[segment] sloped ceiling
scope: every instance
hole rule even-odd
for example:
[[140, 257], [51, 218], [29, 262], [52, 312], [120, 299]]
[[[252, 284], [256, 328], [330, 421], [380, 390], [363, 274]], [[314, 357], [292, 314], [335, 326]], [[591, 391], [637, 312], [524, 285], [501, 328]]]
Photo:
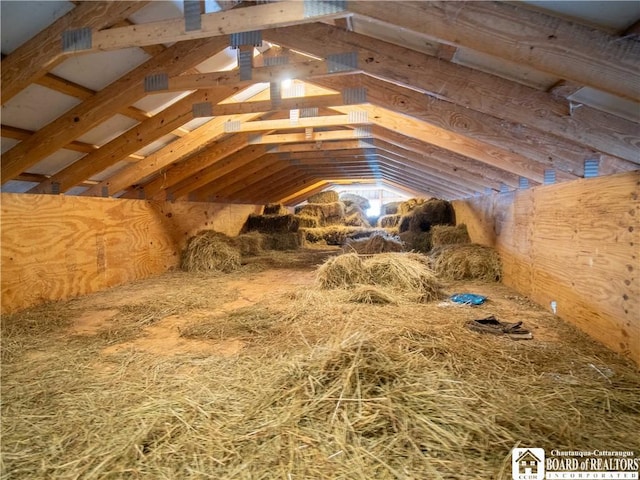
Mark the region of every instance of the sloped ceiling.
[[[414, 195], [435, 196], [450, 199], [584, 177], [585, 161], [597, 162], [599, 176], [640, 168], [640, 40], [640, 2], [319, 2], [67, 2], [2, 1], [2, 23], [2, 191], [154, 199], [296, 204], [315, 192], [337, 185], [373, 184]], [[261, 42], [248, 32], [260, 32]]]

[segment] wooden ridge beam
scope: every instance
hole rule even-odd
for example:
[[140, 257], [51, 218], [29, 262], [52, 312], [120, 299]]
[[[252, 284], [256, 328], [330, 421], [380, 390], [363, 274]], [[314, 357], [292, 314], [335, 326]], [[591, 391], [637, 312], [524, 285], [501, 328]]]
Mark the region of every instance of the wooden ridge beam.
[[84, 101], [41, 129], [28, 139], [15, 146], [3, 155], [0, 172], [2, 184], [9, 181], [45, 157], [56, 151], [119, 111], [122, 107], [130, 105], [144, 96], [143, 79], [149, 74], [163, 72], [170, 74], [178, 73], [198, 64], [226, 47], [226, 39], [215, 38], [177, 43], [114, 82], [94, 96]]
[[337, 51], [356, 51], [358, 56], [358, 67], [369, 75], [417, 90], [466, 108], [515, 123], [514, 128], [523, 125], [632, 162], [639, 162], [637, 152], [640, 147], [640, 137], [637, 123], [585, 106], [579, 109], [572, 116], [567, 101], [524, 85], [467, 67], [440, 60], [434, 57], [356, 33], [344, 31], [328, 25], [317, 23], [264, 31], [265, 38], [280, 45], [289, 46], [321, 58]]
[[[170, 133], [193, 119], [192, 104], [204, 101], [220, 101], [233, 93], [232, 88], [217, 92], [218, 97], [213, 97], [211, 91], [198, 91], [175, 103], [157, 114], [125, 132], [97, 150], [77, 161], [61, 171], [55, 174], [49, 179], [29, 191], [29, 193], [51, 193], [52, 184], [57, 183], [60, 192], [66, 192], [80, 182], [93, 176], [102, 171], [143, 147]], [[90, 189], [90, 194], [96, 194], [97, 189]], [[137, 169], [134, 165], [128, 169]]]
[[640, 99], [640, 79], [638, 68], [640, 61], [640, 44], [573, 22], [538, 11], [534, 11], [504, 2], [472, 2], [460, 7], [456, 2], [394, 2], [392, 9], [386, 2], [350, 1], [348, 7], [351, 12], [377, 22], [396, 26], [448, 44], [465, 47], [519, 64], [523, 64], [548, 73], [616, 95], [635, 100]]
[[244, 32], [311, 22], [348, 15], [345, 11], [323, 14], [313, 14], [309, 12], [307, 2], [293, 1], [284, 1], [280, 2], [253, 6], [200, 15], [201, 28], [197, 30], [186, 31], [184, 18], [180, 18], [114, 28], [106, 30], [97, 31], [93, 28], [92, 35], [92, 47], [78, 53], [84, 53], [187, 41]]
[[148, 1], [133, 2], [129, 1], [98, 1], [94, 2], [83, 2], [26, 42], [2, 60], [0, 76], [0, 96], [4, 104], [22, 90], [42, 76], [65, 58], [62, 48], [61, 36], [63, 32], [71, 29], [87, 27], [98, 29], [104, 28], [129, 16], [146, 5]]

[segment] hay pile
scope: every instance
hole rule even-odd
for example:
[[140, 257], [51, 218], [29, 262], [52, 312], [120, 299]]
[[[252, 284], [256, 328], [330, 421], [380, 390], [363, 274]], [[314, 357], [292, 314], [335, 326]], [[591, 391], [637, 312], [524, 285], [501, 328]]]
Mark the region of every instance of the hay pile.
[[[407, 231], [416, 232], [428, 232], [435, 225], [455, 225], [455, 213], [451, 203], [444, 200], [432, 198], [425, 202], [416, 204], [412, 203], [407, 206], [410, 209], [402, 218], [399, 225], [399, 231], [402, 233]], [[405, 205], [404, 202], [401, 207]]]
[[400, 204], [403, 202], [388, 202], [390, 203], [383, 204], [381, 208], [381, 213], [383, 216], [386, 215], [395, 215], [399, 214]]
[[272, 233], [279, 233], [294, 232], [298, 230], [298, 224], [297, 219], [293, 214], [288, 213], [284, 214], [266, 214], [264, 215], [250, 214], [243, 228], [244, 233], [254, 231], [271, 234]]
[[372, 227], [365, 213], [361, 207], [356, 204], [351, 204], [346, 206], [345, 213], [345, 218], [344, 222], [346, 226], [357, 226], [369, 228]]
[[401, 215], [395, 214], [387, 214], [379, 217], [378, 222], [378, 226], [382, 228], [394, 228], [398, 227], [399, 223], [400, 223]]
[[493, 248], [475, 244], [456, 244], [440, 247], [432, 252], [432, 261], [433, 267], [439, 277], [450, 280], [475, 279], [489, 281], [499, 281], [502, 276], [502, 270], [500, 258], [497, 252]]
[[358, 206], [363, 212], [370, 208], [370, 203], [368, 199], [364, 197], [358, 195], [347, 193], [342, 193], [339, 198], [345, 205], [347, 207], [354, 205]]
[[295, 207], [295, 214], [298, 215], [317, 218], [319, 226], [335, 225], [338, 224], [344, 225], [345, 217], [345, 205], [341, 202], [333, 202], [329, 203], [310, 203]]
[[404, 244], [406, 250], [411, 251], [418, 252], [426, 254], [430, 253], [432, 249], [431, 232], [418, 232], [407, 231], [397, 234]]
[[261, 254], [265, 250], [264, 235], [255, 231], [239, 235], [233, 239], [235, 245], [239, 250], [242, 256], [253, 256]]
[[317, 285], [322, 289], [345, 288], [350, 288], [360, 285], [367, 285], [385, 288], [387, 292], [393, 292], [393, 296], [406, 298], [413, 301], [426, 302], [441, 298], [440, 285], [434, 274], [427, 265], [424, 257], [418, 254], [404, 253], [383, 253], [366, 257], [361, 257], [353, 253], [348, 253], [331, 258], [318, 268], [316, 278]]
[[[594, 441], [613, 451], [638, 450], [640, 382], [635, 364], [612, 352], [541, 307], [508, 299], [515, 293], [503, 285], [472, 284], [491, 291], [492, 309], [500, 318], [520, 318], [540, 332], [532, 342], [514, 342], [502, 337], [472, 333], [463, 324], [483, 310], [445, 307], [438, 303], [376, 303], [381, 288], [360, 285], [344, 291], [304, 288], [270, 294], [256, 304], [234, 311], [224, 310], [239, 298], [236, 278], [173, 272], [69, 302], [45, 305], [19, 314], [2, 316], [2, 475], [8, 479], [205, 479], [441, 479], [454, 480], [511, 478], [511, 448], [530, 444], [546, 450], [593, 450]], [[193, 321], [182, 330], [181, 343], [209, 345], [205, 352], [153, 354], [134, 348], [106, 354], [104, 348], [114, 346], [117, 331], [138, 320], [129, 313], [97, 335], [70, 335], [67, 328], [80, 316], [108, 309], [142, 312], [142, 305], [132, 304], [143, 297], [149, 305], [180, 304], [167, 312]], [[135, 339], [148, 340], [147, 331], [138, 331]], [[243, 346], [233, 354], [224, 349], [231, 345]], [[373, 303], [350, 303], [369, 296]], [[251, 289], [252, 273], [242, 279]], [[307, 273], [317, 260], [306, 262]]]
[[295, 215], [298, 226], [299, 229], [306, 228], [316, 228], [320, 227], [320, 222], [318, 218], [313, 216], [305, 215]]
[[369, 254], [373, 254], [389, 252], [403, 252], [403, 244], [395, 238], [378, 233], [365, 238], [355, 239], [348, 239], [343, 246], [343, 252], [348, 253]]
[[465, 224], [460, 224], [456, 226], [434, 225], [431, 230], [431, 235], [432, 247], [434, 248], [446, 245], [472, 243]]
[[307, 198], [307, 203], [312, 204], [322, 204], [335, 203], [339, 202], [339, 196], [338, 192], [331, 190], [320, 192], [312, 195]]
[[190, 238], [181, 256], [181, 268], [186, 271], [191, 272], [222, 272], [227, 273], [236, 270], [240, 267], [240, 259], [241, 257], [239, 249], [232, 245], [233, 240], [221, 233], [210, 230], [204, 230]]
[[291, 212], [287, 209], [283, 204], [275, 203], [264, 205], [262, 215], [285, 215]]

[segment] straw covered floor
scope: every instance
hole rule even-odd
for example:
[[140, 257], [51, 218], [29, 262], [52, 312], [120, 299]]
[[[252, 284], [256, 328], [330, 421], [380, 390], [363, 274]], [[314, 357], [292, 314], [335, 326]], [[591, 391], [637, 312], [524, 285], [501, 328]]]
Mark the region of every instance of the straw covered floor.
[[[341, 252], [338, 248], [264, 253], [229, 273], [172, 272], [70, 301], [48, 304], [2, 318], [2, 479], [8, 479], [314, 479], [511, 479], [510, 449], [521, 444], [560, 450], [640, 450], [640, 383], [635, 366], [503, 285], [478, 281], [446, 281], [441, 288], [444, 293], [474, 292], [490, 298], [480, 307], [459, 306], [441, 298], [427, 303], [397, 301], [373, 284], [323, 290], [316, 285], [317, 266]], [[464, 327], [466, 321], [492, 315], [504, 321], [520, 321], [535, 334], [533, 340], [521, 341], [473, 332]]]

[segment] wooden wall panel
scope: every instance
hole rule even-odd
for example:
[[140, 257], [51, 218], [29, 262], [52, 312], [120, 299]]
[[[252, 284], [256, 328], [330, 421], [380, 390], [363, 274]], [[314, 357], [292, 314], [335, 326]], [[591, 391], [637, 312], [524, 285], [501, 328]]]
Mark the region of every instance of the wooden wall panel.
[[189, 236], [202, 229], [209, 228], [234, 236], [239, 232], [249, 213], [257, 212], [261, 207], [246, 205], [228, 205], [182, 202], [176, 204], [135, 200], [46, 195], [13, 194], [3, 193], [1, 197], [2, 206], [1, 228], [1, 249], [2, 271], [1, 288], [2, 312], [9, 312], [45, 301], [65, 299], [161, 273], [178, 264], [180, 251]]
[[504, 264], [504, 282], [549, 310], [551, 301], [557, 302], [557, 313], [612, 349], [626, 354], [640, 364], [640, 229], [640, 171], [538, 187], [518, 192], [471, 198], [454, 202], [458, 222], [467, 224], [472, 241], [498, 248]]

